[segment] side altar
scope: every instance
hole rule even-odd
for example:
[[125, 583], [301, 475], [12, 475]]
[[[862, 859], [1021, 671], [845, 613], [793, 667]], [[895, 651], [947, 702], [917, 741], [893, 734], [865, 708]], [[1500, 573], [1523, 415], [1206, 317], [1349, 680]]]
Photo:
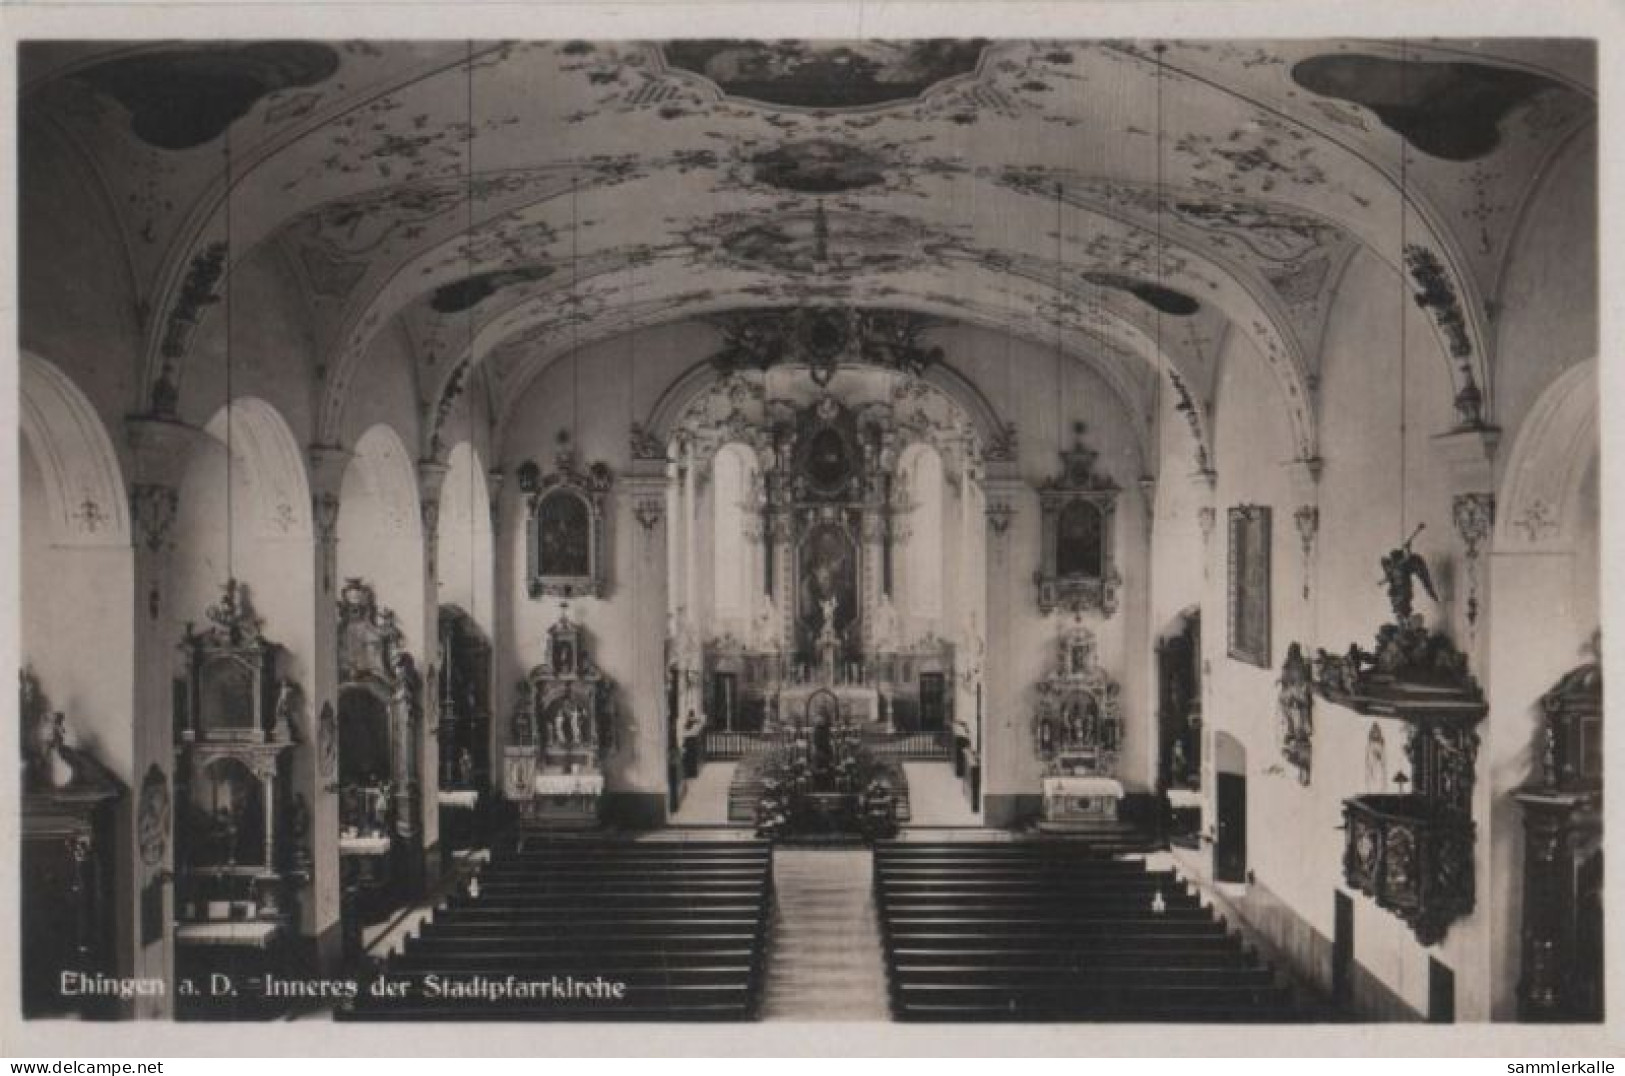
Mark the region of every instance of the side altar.
[[1115, 823], [1124, 790], [1116, 775], [1122, 736], [1119, 687], [1098, 664], [1096, 640], [1091, 630], [1076, 622], [1058, 638], [1056, 663], [1051, 674], [1037, 685], [1038, 701], [1032, 718], [1036, 752], [1044, 765], [1042, 830], [1061, 832], [1087, 831], [1104, 823]]
[[517, 805], [523, 828], [579, 828], [597, 825], [604, 788], [604, 764], [615, 745], [616, 704], [614, 683], [591, 660], [585, 628], [570, 620], [567, 609], [561, 609], [559, 620], [548, 630], [546, 657], [520, 681], [512, 722], [512, 741], [504, 750], [503, 791], [506, 798]]

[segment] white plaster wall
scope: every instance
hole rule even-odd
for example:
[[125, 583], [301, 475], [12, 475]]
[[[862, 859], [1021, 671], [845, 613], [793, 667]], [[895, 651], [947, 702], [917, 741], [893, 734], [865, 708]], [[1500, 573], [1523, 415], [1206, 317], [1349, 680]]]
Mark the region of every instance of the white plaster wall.
[[43, 479], [27, 442], [20, 440], [20, 609], [22, 629], [19, 639], [21, 661], [32, 667], [52, 708], [65, 713], [71, 742], [92, 754], [132, 789], [139, 786], [139, 775], [134, 774], [134, 727], [129, 710], [133, 691], [133, 618], [127, 611], [133, 588], [132, 557], [129, 549], [57, 546], [51, 543]]
[[[1324, 465], [1317, 491], [1288, 465], [1293, 453], [1284, 424], [1259, 420], [1270, 414], [1274, 390], [1240, 334], [1231, 337], [1220, 368], [1215, 427], [1217, 521], [1211, 545], [1204, 615], [1204, 657], [1209, 666], [1207, 723], [1237, 736], [1248, 749], [1249, 865], [1258, 878], [1328, 940], [1333, 932], [1333, 893], [1342, 883], [1341, 803], [1368, 789], [1364, 761], [1371, 720], [1317, 699], [1312, 783], [1305, 788], [1280, 758], [1275, 680], [1289, 642], [1341, 653], [1352, 641], [1370, 649], [1377, 627], [1391, 616], [1380, 580], [1379, 557], [1425, 522], [1415, 545], [1432, 566], [1442, 601], [1438, 606], [1419, 595], [1418, 608], [1433, 627], [1442, 625], [1464, 642], [1464, 585], [1459, 544], [1453, 532], [1449, 475], [1431, 440], [1453, 420], [1445, 365], [1423, 314], [1401, 293], [1393, 273], [1368, 254], [1360, 254], [1345, 275], [1327, 331], [1321, 363], [1321, 453]], [[1457, 972], [1457, 1016], [1468, 1021], [1488, 1017], [1485, 905], [1493, 898], [1481, 881], [1480, 910], [1453, 925], [1442, 946], [1424, 950], [1402, 922], [1359, 894], [1355, 896], [1355, 959], [1420, 1012], [1427, 1008], [1428, 956], [1436, 956]], [[1226, 509], [1240, 503], [1268, 504], [1272, 509], [1272, 667], [1259, 669], [1226, 656]], [[1302, 597], [1303, 559], [1292, 513], [1303, 503], [1318, 503], [1320, 513], [1309, 599]], [[1402, 725], [1384, 720], [1388, 776], [1408, 770]], [[1487, 831], [1487, 796], [1482, 783], [1475, 813], [1482, 834]], [[1408, 334], [1407, 361], [1402, 371], [1398, 334], [1402, 317]], [[1487, 838], [1478, 842], [1479, 877], [1487, 878]], [[1171, 596], [1157, 608], [1159, 616], [1178, 602]], [[1402, 406], [1407, 429], [1401, 441]]]
[[488, 633], [493, 622], [494, 604], [492, 569], [491, 524], [487, 478], [482, 461], [466, 441], [458, 443], [448, 455], [437, 527], [437, 606], [457, 605]]
[[[524, 460], [534, 460], [545, 474], [553, 470], [558, 431], [570, 428], [581, 465], [604, 461], [619, 477], [630, 463], [629, 425], [646, 419], [661, 393], [690, 366], [707, 358], [716, 349], [715, 331], [704, 325], [684, 324], [630, 333], [581, 350], [576, 369], [566, 357], [533, 381], [517, 401], [503, 439], [500, 527], [497, 533], [496, 729], [499, 745], [508, 741], [515, 683], [543, 659], [546, 630], [559, 618], [559, 600], [527, 597], [524, 573], [527, 509], [513, 472]], [[665, 575], [666, 547], [649, 543], [636, 523], [612, 507], [606, 550], [611, 558], [609, 594], [603, 599], [585, 598], [570, 602], [570, 616], [588, 629], [598, 665], [618, 684], [622, 719], [637, 730], [612, 757], [606, 780], [611, 791], [665, 795], [665, 731], [662, 725], [663, 701], [656, 692], [647, 698], [633, 697], [634, 667], [664, 643], [665, 598], [632, 586], [635, 558], [655, 558], [651, 569]], [[638, 639], [639, 624], [655, 628], [649, 639]]]

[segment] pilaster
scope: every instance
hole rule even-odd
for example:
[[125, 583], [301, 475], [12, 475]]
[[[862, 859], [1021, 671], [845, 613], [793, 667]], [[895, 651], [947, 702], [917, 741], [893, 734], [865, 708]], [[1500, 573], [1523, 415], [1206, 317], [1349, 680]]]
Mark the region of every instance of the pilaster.
[[[195, 450], [208, 437], [203, 431], [174, 420], [132, 416], [126, 426], [131, 462], [129, 497], [132, 520], [133, 652], [133, 773], [144, 774], [155, 765], [169, 782], [173, 804], [175, 758], [172, 725], [175, 652], [166, 617], [173, 592], [172, 552], [181, 483]], [[142, 858], [138, 834], [133, 832], [120, 858], [135, 865], [128, 889], [122, 883], [118, 891], [134, 904], [133, 976], [169, 979], [172, 974], [174, 905], [174, 840], [166, 840], [156, 863]], [[173, 1015], [172, 990], [163, 996], [136, 999], [135, 1016], [161, 1018]]]
[[324, 972], [335, 968], [342, 956], [340, 857], [338, 851], [339, 815], [336, 743], [331, 751], [323, 741], [336, 735], [338, 700], [338, 523], [343, 476], [353, 455], [337, 446], [311, 445], [307, 450], [309, 481], [312, 499], [314, 578], [317, 589], [312, 637], [316, 641], [310, 663], [311, 679], [304, 700], [305, 735], [294, 761], [295, 795], [306, 794], [310, 805], [312, 862], [310, 889], [303, 915], [303, 928], [314, 941], [318, 966]]

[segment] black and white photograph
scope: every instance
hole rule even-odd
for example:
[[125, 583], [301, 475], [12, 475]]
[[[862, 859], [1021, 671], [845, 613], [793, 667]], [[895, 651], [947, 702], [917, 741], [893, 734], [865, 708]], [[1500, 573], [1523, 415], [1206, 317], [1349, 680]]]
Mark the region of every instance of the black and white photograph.
[[1243, 33], [1139, 12], [1131, 34], [1072, 18], [858, 19], [683, 17], [680, 4], [522, 25], [382, 4], [354, 24], [130, 18], [12, 25], [14, 463], [9, 464], [19, 754], [7, 800], [6, 1027], [36, 1055], [66, 1027], [148, 1029], [161, 1054], [199, 1034], [225, 1055], [363, 1040], [381, 1052], [556, 1051], [549, 1036], [613, 1022], [616, 1050], [673, 1027], [725, 1050], [799, 1027], [789, 1053], [843, 1052], [842, 1036], [1032, 1035], [1038, 1052], [1260, 1050], [1260, 1033], [1301, 1034], [1306, 1053], [1380, 1053], [1400, 1027], [1474, 1053], [1473, 1027], [1553, 1055], [1565, 1039], [1617, 1055], [1604, 862], [1604, 249], [1600, 83], [1613, 43], [1556, 18], [1551, 32], [1487, 33], [1459, 14], [1451, 32]]

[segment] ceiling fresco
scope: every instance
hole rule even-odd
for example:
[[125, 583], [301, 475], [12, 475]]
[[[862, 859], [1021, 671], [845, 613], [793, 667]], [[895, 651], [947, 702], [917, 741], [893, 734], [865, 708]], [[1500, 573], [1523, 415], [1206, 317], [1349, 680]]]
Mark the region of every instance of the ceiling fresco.
[[182, 379], [196, 326], [215, 314], [232, 267], [272, 249], [293, 269], [317, 317], [322, 438], [336, 438], [356, 372], [379, 335], [398, 328], [415, 348], [426, 415], [450, 408], [481, 362], [494, 399], [513, 399], [549, 357], [628, 329], [733, 309], [819, 303], [882, 306], [964, 319], [1066, 347], [1140, 409], [1162, 370], [1197, 415], [1210, 401], [1214, 353], [1232, 331], [1252, 342], [1280, 386], [1300, 452], [1314, 454], [1313, 364], [1332, 294], [1348, 260], [1364, 249], [1402, 273], [1436, 326], [1439, 354], [1462, 388], [1491, 399], [1485, 341], [1511, 222], [1554, 153], [1595, 123], [1594, 61], [1585, 42], [1179, 41], [710, 41], [40, 43], [21, 55], [23, 154], [86, 153], [109, 188], [148, 319], [148, 381]]
[[717, 85], [724, 94], [764, 103], [806, 109], [852, 109], [914, 98], [939, 82], [974, 72], [987, 42], [980, 40], [934, 39], [919, 41], [798, 41], [700, 40], [667, 42], [660, 51], [669, 68], [691, 72]]

